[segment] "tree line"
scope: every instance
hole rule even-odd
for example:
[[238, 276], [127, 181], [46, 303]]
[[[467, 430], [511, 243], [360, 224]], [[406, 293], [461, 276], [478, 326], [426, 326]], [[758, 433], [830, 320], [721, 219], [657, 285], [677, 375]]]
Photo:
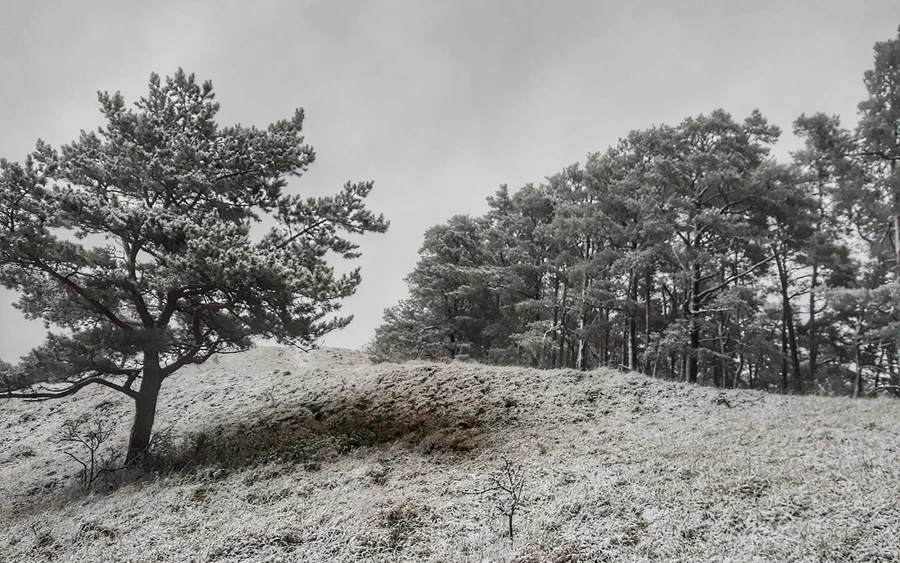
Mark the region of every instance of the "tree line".
[[868, 97], [859, 104], [859, 123], [846, 129], [838, 117], [820, 113], [799, 116], [792, 129], [804, 144], [786, 163], [771, 156], [781, 131], [756, 110], [741, 120], [722, 110], [630, 133], [615, 145], [545, 179], [512, 192], [506, 185], [488, 198], [489, 212], [479, 217], [457, 216], [426, 231], [418, 263], [406, 279], [410, 297], [387, 310], [369, 350], [381, 360], [472, 358], [483, 362], [551, 368], [619, 367], [656, 376], [728, 387], [770, 388], [793, 392], [841, 392], [856, 395], [882, 390], [899, 391], [898, 340], [900, 336], [900, 41], [900, 29], [896, 38], [874, 45], [874, 66], [863, 75]]

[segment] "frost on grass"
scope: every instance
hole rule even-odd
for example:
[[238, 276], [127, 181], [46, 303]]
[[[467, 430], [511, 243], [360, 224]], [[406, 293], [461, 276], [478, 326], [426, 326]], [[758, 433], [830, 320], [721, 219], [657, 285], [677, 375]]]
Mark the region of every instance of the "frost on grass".
[[[888, 561], [900, 559], [900, 508], [900, 454], [897, 450], [899, 405], [887, 399], [856, 401], [832, 398], [771, 396], [756, 392], [720, 392], [612, 372], [541, 371], [459, 364], [372, 365], [356, 352], [328, 349], [305, 355], [282, 349], [260, 349], [192, 368], [161, 397], [160, 426], [178, 429], [169, 433], [156, 473], [121, 482], [113, 493], [81, 492], [76, 465], [49, 447], [72, 412], [51, 403], [2, 403], [0, 418], [0, 554], [12, 561], [566, 561]], [[505, 519], [488, 501], [464, 492], [483, 489], [507, 458], [527, 468], [525, 488], [528, 510], [515, 515], [515, 543], [509, 540]], [[86, 414], [102, 404], [108, 420], [129, 420], [129, 405], [100, 390], [73, 398]], [[118, 424], [112, 447], [124, 447], [126, 424]]]

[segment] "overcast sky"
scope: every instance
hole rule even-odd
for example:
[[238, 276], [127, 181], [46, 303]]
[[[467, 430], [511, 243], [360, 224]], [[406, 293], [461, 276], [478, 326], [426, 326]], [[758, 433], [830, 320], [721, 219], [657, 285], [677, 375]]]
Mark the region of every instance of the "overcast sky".
[[[503, 182], [513, 188], [539, 181], [592, 152], [602, 150], [632, 130], [722, 108], [741, 118], [756, 107], [785, 131], [778, 152], [786, 157], [798, 144], [790, 133], [792, 121], [803, 112], [839, 113], [848, 125], [856, 122], [856, 104], [865, 97], [861, 74], [871, 66], [873, 43], [894, 37], [900, 20], [900, 3], [895, 0], [832, 1], [497, 1], [485, 0], [226, 2], [89, 2], [83, 1], [6, 2], [0, 26], [0, 156], [20, 161], [39, 137], [55, 146], [76, 139], [79, 130], [100, 126], [96, 90], [121, 91], [130, 102], [144, 94], [151, 71], [170, 76], [179, 66], [213, 82], [221, 107], [218, 122], [261, 126], [291, 115], [296, 106], [306, 109], [306, 138], [318, 155], [308, 174], [289, 187], [309, 196], [335, 192], [347, 180], [375, 180], [370, 206], [392, 220], [389, 234], [368, 236], [362, 247], [363, 284], [344, 309], [357, 317], [351, 326], [326, 338], [326, 346], [360, 347], [370, 340], [384, 310], [405, 296], [403, 278], [414, 266], [424, 230], [459, 213], [482, 214], [486, 198]], [[24, 319], [11, 305], [16, 295], [0, 288], [0, 358], [15, 360], [43, 338], [44, 326]]]

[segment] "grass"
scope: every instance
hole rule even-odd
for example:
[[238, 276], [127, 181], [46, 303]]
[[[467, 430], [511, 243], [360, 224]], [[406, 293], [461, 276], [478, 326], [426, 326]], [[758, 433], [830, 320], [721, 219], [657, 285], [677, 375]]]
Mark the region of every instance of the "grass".
[[[167, 382], [157, 422], [169, 441], [160, 441], [155, 468], [141, 476], [124, 476], [113, 491], [79, 492], [76, 467], [51, 445], [64, 421], [103, 404], [103, 416], [116, 424], [116, 449], [124, 446], [131, 406], [103, 389], [81, 394], [66, 403], [1, 403], [0, 411], [0, 561], [216, 561], [507, 561], [511, 562], [656, 561], [900, 561], [900, 423], [900, 403], [887, 398], [855, 401], [842, 398], [784, 396], [745, 391], [719, 391], [614, 372], [543, 371], [458, 364], [371, 365], [355, 352], [325, 350], [306, 355], [279, 349], [260, 349], [193, 368]], [[503, 459], [524, 467], [524, 509], [516, 514], [514, 543], [505, 532], [506, 520], [490, 499], [471, 494], [503, 467]]]

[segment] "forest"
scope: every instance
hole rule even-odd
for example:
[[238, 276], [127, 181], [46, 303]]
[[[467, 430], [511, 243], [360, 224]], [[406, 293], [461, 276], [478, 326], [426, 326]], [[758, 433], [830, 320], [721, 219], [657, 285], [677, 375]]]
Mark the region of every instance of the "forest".
[[874, 45], [874, 64], [863, 76], [868, 96], [858, 104], [858, 123], [847, 128], [837, 116], [815, 113], [800, 115], [792, 125], [803, 146], [784, 163], [771, 154], [782, 132], [758, 111], [739, 119], [723, 110], [630, 132], [616, 144], [533, 184], [513, 190], [504, 185], [488, 199], [489, 212], [479, 217], [457, 216], [425, 232], [418, 263], [406, 279], [410, 296], [387, 310], [368, 351], [380, 361], [420, 359], [474, 360], [485, 363], [585, 370], [602, 366], [638, 371], [652, 376], [725, 387], [863, 396], [882, 392], [900, 395], [900, 170], [900, 29], [897, 37]]

